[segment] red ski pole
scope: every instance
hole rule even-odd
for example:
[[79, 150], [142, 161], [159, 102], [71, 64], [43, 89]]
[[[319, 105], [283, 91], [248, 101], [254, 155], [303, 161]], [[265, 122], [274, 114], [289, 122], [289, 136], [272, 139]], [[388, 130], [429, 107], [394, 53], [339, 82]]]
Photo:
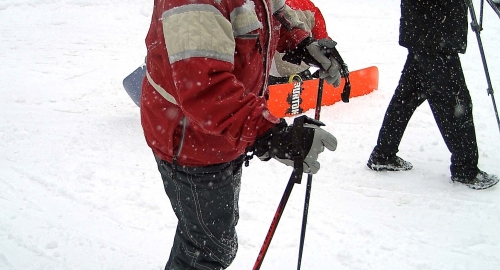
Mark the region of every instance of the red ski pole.
[[261, 266], [270, 244], [273, 236], [276, 230], [278, 224], [283, 212], [292, 190], [295, 183], [293, 173], [286, 187], [285, 191], [279, 204], [277, 210], [273, 219], [270, 227], [265, 239], [253, 268], [253, 270], [258, 270]]

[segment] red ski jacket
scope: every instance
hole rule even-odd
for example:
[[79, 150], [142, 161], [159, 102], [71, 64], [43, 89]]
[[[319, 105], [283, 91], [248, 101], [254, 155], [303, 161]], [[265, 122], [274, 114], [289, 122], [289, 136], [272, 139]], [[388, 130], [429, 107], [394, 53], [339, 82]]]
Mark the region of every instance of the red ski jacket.
[[293, 11], [284, 4], [284, 0], [155, 0], [150, 28], [146, 38], [147, 53], [146, 62], [146, 77], [143, 82], [141, 100], [141, 120], [146, 140], [156, 156], [171, 163], [176, 156], [178, 164], [189, 166], [203, 166], [231, 161], [244, 153], [246, 148], [254, 143], [256, 137], [261, 135], [277, 123], [279, 119], [270, 114], [266, 101], [268, 71], [275, 51], [291, 50], [309, 35]]

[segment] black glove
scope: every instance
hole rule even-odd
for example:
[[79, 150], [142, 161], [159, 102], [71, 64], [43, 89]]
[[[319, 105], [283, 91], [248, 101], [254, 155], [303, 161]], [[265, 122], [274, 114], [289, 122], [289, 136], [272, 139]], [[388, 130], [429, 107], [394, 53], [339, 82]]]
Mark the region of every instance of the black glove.
[[285, 53], [282, 59], [288, 62], [299, 65], [302, 61], [308, 65], [320, 68], [319, 77], [324, 78], [326, 82], [336, 87], [340, 85], [341, 76], [340, 71], [340, 63], [333, 57], [332, 53], [337, 43], [330, 39], [315, 40], [309, 37], [302, 41], [295, 50]]
[[[261, 160], [266, 161], [273, 158], [289, 166], [294, 166], [294, 159], [299, 155], [303, 160], [303, 172], [313, 174], [317, 173], [320, 168], [320, 164], [317, 160], [319, 154], [324, 151], [325, 146], [328, 150], [335, 151], [338, 142], [334, 136], [320, 127], [325, 125], [321, 122], [305, 116], [300, 116], [305, 118], [303, 126], [288, 125], [284, 119], [281, 119], [279, 124], [257, 139], [252, 150]], [[300, 129], [302, 139], [294, 146], [293, 137], [293, 133], [298, 131], [295, 129]]]

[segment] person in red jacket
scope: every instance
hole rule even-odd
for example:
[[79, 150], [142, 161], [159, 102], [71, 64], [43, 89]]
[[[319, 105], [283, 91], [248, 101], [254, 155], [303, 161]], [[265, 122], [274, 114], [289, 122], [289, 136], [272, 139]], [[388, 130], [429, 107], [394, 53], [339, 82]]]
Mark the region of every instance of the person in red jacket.
[[[319, 8], [310, 0], [286, 0], [285, 3], [291, 8], [297, 11], [298, 16], [304, 23], [305, 29], [311, 32], [312, 37], [319, 40], [322, 39], [330, 39], [326, 28], [326, 24], [323, 16]], [[318, 75], [310, 72], [310, 67], [304, 63], [297, 65], [282, 60], [284, 53], [276, 53], [273, 59], [273, 64], [271, 68], [269, 82], [270, 85], [284, 83], [288, 83], [290, 76], [297, 74], [304, 80], [312, 79]]]
[[296, 59], [321, 67], [326, 82], [336, 83], [340, 82], [339, 63], [327, 53], [336, 44], [312, 39], [296, 13], [280, 0], [155, 0], [150, 27], [145, 41], [147, 46], [146, 75], [143, 82], [140, 105], [142, 126], [147, 144], [153, 151], [165, 189], [178, 220], [173, 246], [165, 269], [223, 269], [228, 267], [235, 257], [238, 245], [235, 228], [238, 221], [238, 199], [243, 162], [254, 155], [265, 161], [273, 158], [288, 165], [303, 167], [303, 172], [313, 174], [319, 170], [318, 156], [324, 149], [335, 150], [337, 143], [335, 137], [320, 127], [323, 123], [307, 118], [301, 118], [304, 124], [288, 125], [284, 119], [277, 118], [269, 112], [266, 101], [269, 69], [275, 51], [286, 52]]

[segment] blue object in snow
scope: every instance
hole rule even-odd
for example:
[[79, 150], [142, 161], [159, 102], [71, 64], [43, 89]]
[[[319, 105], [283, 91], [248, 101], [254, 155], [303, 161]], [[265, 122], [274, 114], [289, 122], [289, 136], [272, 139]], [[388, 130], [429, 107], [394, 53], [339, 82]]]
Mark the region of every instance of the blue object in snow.
[[142, 88], [142, 82], [145, 76], [146, 68], [144, 63], [143, 65], [142, 65], [136, 69], [123, 80], [123, 85], [127, 93], [137, 106], [140, 106], [140, 100]]

